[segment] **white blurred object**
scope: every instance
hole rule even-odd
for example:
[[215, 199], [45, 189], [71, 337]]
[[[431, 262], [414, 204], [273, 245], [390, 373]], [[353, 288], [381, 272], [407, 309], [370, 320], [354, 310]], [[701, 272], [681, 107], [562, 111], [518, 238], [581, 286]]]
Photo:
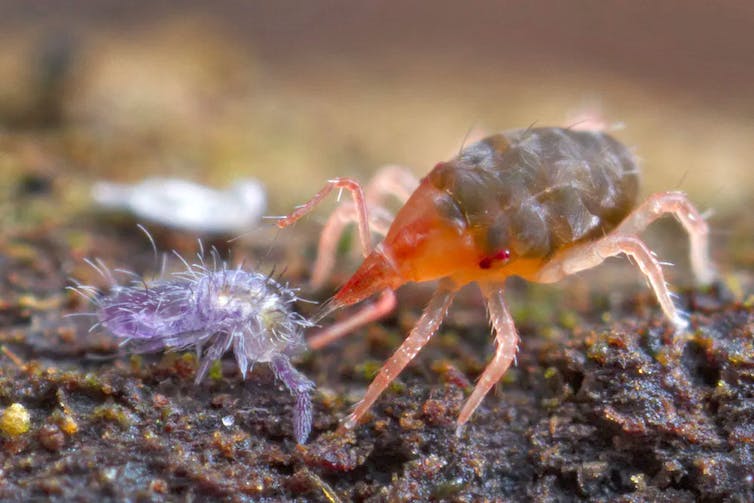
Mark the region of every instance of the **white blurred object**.
[[214, 189], [185, 180], [173, 178], [149, 178], [133, 185], [129, 185], [106, 182], [96, 182], [92, 188], [92, 197], [101, 206], [108, 209], [128, 211], [138, 218], [161, 224], [173, 228], [206, 233], [235, 233], [247, 231], [258, 223], [266, 208], [266, 192], [260, 182], [252, 179], [242, 179], [223, 190]]

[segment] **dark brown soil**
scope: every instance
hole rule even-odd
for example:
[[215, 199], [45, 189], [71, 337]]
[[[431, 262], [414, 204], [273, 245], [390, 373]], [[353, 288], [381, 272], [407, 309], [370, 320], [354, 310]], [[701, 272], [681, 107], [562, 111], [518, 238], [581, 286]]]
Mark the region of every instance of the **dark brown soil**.
[[[291, 398], [262, 364], [243, 383], [230, 360], [201, 386], [192, 384], [196, 361], [190, 353], [119, 357], [117, 344], [105, 334], [88, 331], [88, 319], [62, 316], [86, 309], [75, 295], [64, 292], [67, 272], [87, 275], [76, 252], [63, 244], [71, 229], [6, 241], [0, 264], [0, 340], [6, 352], [0, 358], [0, 404], [20, 403], [32, 414], [29, 432], [0, 440], [1, 457], [0, 500], [19, 501], [48, 498], [59, 501], [198, 499], [333, 501], [501, 500], [746, 501], [754, 497], [754, 312], [720, 285], [707, 292], [685, 292], [679, 301], [691, 312], [691, 330], [676, 340], [648, 294], [630, 298], [611, 308], [612, 323], [600, 322], [600, 313], [571, 313], [559, 322], [521, 321], [522, 343], [518, 364], [480, 408], [459, 438], [453, 424], [470, 386], [490, 352], [490, 337], [474, 298], [459, 301], [461, 311], [478, 309], [478, 319], [461, 323], [453, 317], [440, 334], [378, 402], [363, 425], [345, 436], [334, 430], [361, 394], [378, 364], [387, 357], [417, 313], [424, 291], [405, 287], [398, 316], [299, 361], [298, 367], [316, 381], [314, 432], [308, 444], [298, 447], [291, 438]], [[149, 267], [152, 253], [144, 239], [117, 226], [97, 235], [96, 226], [85, 247], [112, 251], [113, 259], [138, 271]]]

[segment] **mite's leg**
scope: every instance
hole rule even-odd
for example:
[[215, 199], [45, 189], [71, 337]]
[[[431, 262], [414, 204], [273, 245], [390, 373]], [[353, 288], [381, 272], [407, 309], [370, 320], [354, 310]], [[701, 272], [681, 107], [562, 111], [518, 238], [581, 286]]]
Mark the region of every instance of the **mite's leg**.
[[612, 234], [633, 235], [638, 234], [654, 221], [665, 214], [672, 214], [683, 226], [690, 238], [690, 251], [691, 265], [698, 282], [702, 284], [709, 284], [714, 280], [715, 272], [710, 260], [708, 252], [709, 246], [708, 242], [709, 230], [707, 223], [702, 216], [682, 192], [664, 192], [651, 195], [647, 200], [630, 213], [626, 219], [614, 230]]
[[[310, 285], [313, 289], [318, 289], [323, 285], [334, 266], [338, 241], [345, 227], [352, 222], [358, 222], [358, 212], [353, 203], [341, 203], [334, 211], [328, 219], [322, 231], [318, 246], [317, 257], [312, 269]], [[382, 235], [386, 234], [392, 219], [392, 215], [381, 207], [369, 206], [369, 226], [372, 231]]]
[[[364, 189], [364, 196], [370, 219], [369, 226], [371, 230], [382, 235], [386, 234], [392, 220], [392, 215], [382, 207], [386, 198], [392, 195], [402, 202], [408, 198], [418, 185], [416, 178], [407, 170], [398, 166], [391, 165], [380, 169]], [[310, 282], [312, 288], [317, 289], [322, 286], [333, 267], [335, 261], [337, 244], [346, 226], [353, 222], [358, 222], [359, 214], [354, 204], [345, 203], [338, 206], [328, 219], [322, 231], [318, 247], [317, 258], [313, 267]]]
[[388, 196], [395, 196], [400, 202], [405, 202], [415, 190], [418, 187], [419, 183], [415, 176], [408, 170], [402, 167], [393, 165], [381, 167], [367, 185], [365, 191], [368, 204], [382, 206], [384, 199]]
[[350, 191], [353, 198], [353, 203], [356, 210], [360, 240], [366, 257], [371, 252], [372, 248], [368, 224], [369, 222], [366, 202], [363, 190], [358, 182], [349, 178], [337, 178], [329, 180], [325, 186], [307, 202], [299, 206], [290, 214], [278, 220], [277, 224], [279, 228], [284, 228], [292, 224], [308, 213], [328, 195], [334, 188], [345, 189]]
[[590, 132], [606, 132], [623, 128], [622, 124], [618, 123], [608, 123], [604, 113], [602, 105], [598, 102], [586, 102], [580, 106], [569, 111], [564, 124], [567, 129]]
[[617, 235], [613, 233], [593, 242], [576, 246], [555, 257], [542, 268], [537, 277], [537, 282], [548, 283], [558, 281], [568, 275], [597, 266], [609, 257], [624, 254], [633, 259], [648, 281], [655, 294], [662, 309], [668, 318], [680, 329], [685, 328], [688, 323], [673, 303], [659, 263], [643, 242], [637, 238], [632, 236]]
[[[383, 317], [389, 313], [395, 308], [396, 300], [395, 293], [388, 289], [383, 291], [378, 299], [375, 303], [365, 305], [345, 319], [326, 328], [318, 332], [307, 340], [309, 347], [313, 350], [317, 350], [362, 326], [377, 320]], [[322, 317], [326, 316], [329, 313], [325, 310]]]
[[467, 400], [458, 416], [456, 434], [460, 435], [463, 425], [467, 422], [488, 392], [500, 379], [514, 360], [517, 350], [519, 339], [513, 320], [505, 304], [503, 297], [503, 288], [501, 284], [481, 286], [486, 300], [491, 322], [495, 331], [496, 341], [496, 350], [493, 358], [480, 377], [471, 395]]
[[353, 428], [385, 389], [416, 355], [438, 329], [445, 315], [454, 295], [455, 286], [448, 284], [441, 284], [415, 326], [399, 348], [383, 366], [368, 388], [363, 399], [357, 404], [355, 410], [343, 423], [343, 427], [349, 429]]

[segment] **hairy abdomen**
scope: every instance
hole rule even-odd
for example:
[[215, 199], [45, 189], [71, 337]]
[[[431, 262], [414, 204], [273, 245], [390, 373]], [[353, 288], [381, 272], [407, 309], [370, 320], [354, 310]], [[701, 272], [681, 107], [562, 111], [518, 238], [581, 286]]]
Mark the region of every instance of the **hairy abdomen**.
[[448, 194], [463, 217], [468, 230], [481, 254], [492, 254], [501, 249], [509, 249], [517, 257], [544, 258], [571, 244], [606, 233], [616, 226], [634, 207], [638, 190], [638, 169], [634, 158], [627, 148], [606, 134], [557, 128], [534, 128], [525, 130], [514, 130], [495, 135], [467, 147], [453, 160], [438, 165], [427, 177], [426, 181]]

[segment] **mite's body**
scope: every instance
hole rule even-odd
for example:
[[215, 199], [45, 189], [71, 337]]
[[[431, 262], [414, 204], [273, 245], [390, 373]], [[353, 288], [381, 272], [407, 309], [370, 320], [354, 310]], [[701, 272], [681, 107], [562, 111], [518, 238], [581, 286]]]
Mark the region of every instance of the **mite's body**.
[[[557, 252], [585, 240], [604, 235], [615, 227], [634, 207], [638, 190], [638, 170], [629, 151], [609, 136], [602, 134], [553, 128], [516, 130], [492, 136], [467, 147], [454, 160], [438, 164], [423, 180], [396, 216], [383, 242], [362, 267], [388, 268], [381, 274], [382, 286], [372, 272], [369, 280], [375, 293], [386, 287], [395, 288], [406, 282], [448, 278], [461, 287], [470, 282], [501, 280], [510, 275], [518, 275], [533, 281], [542, 264]], [[358, 272], [350, 282], [335, 295], [336, 302], [352, 303], [364, 286], [354, 288], [351, 284], [362, 281]]]
[[[325, 314], [383, 291], [382, 301], [358, 312], [355, 316], [309, 339], [313, 349], [324, 345], [361, 324], [381, 316], [394, 307], [393, 290], [408, 282], [439, 280], [439, 287], [414, 329], [371, 384], [365, 396], [345, 424], [351, 428], [438, 328], [456, 291], [470, 282], [478, 283], [486, 300], [497, 341], [497, 350], [457, 420], [461, 427], [514, 359], [519, 337], [502, 297], [504, 279], [513, 275], [544, 283], [557, 281], [566, 275], [598, 265], [607, 257], [623, 253], [631, 257], [648, 279], [666, 315], [679, 328], [687, 323], [672, 302], [658, 262], [636, 234], [663, 213], [674, 213], [692, 237], [692, 266], [701, 282], [711, 281], [713, 273], [707, 255], [707, 225], [681, 192], [657, 193], [637, 208], [638, 170], [634, 157], [627, 148], [605, 133], [555, 128], [538, 128], [503, 132], [466, 147], [451, 161], [438, 164], [420, 183], [397, 214], [381, 244], [368, 253], [363, 264], [327, 305]], [[331, 221], [358, 220], [365, 249], [369, 250], [367, 203], [358, 184], [348, 179], [333, 180], [318, 195], [280, 223], [286, 226], [307, 212], [335, 187], [351, 189], [355, 204], [342, 206]], [[393, 172], [384, 185], [408, 190], [413, 185]], [[343, 225], [328, 225], [321, 242], [331, 244]], [[320, 263], [315, 271], [320, 278], [324, 266]], [[325, 252], [332, 245], [324, 245], [320, 251]]]

